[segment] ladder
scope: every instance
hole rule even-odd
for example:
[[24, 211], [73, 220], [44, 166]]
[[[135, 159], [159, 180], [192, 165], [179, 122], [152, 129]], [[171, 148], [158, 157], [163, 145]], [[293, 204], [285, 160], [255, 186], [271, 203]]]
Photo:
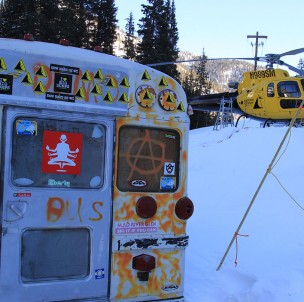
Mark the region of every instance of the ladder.
[[220, 101], [220, 105], [215, 124], [213, 128], [213, 130], [221, 130], [219, 129], [229, 126], [227, 125], [234, 126], [234, 117], [232, 107], [233, 102], [232, 98], [226, 98], [222, 97]]

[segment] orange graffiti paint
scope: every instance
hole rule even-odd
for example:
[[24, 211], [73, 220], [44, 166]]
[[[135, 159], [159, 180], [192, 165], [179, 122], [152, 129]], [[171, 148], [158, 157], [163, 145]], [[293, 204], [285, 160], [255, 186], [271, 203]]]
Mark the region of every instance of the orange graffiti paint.
[[98, 206], [102, 207], [103, 206], [103, 202], [97, 202], [97, 201], [93, 203], [92, 207], [94, 211], [98, 214], [98, 217], [94, 218], [89, 218], [89, 220], [94, 221], [98, 221], [102, 219], [103, 217], [102, 213], [97, 209], [97, 205]]
[[57, 197], [53, 197], [49, 199], [47, 205], [47, 220], [52, 222], [56, 222], [57, 221], [62, 217], [65, 207], [64, 202], [61, 198]]

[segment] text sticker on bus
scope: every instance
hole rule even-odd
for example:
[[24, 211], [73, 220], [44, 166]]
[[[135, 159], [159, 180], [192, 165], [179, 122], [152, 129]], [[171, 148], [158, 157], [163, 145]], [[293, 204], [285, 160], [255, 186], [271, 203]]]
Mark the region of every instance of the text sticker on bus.
[[43, 145], [42, 158], [42, 172], [46, 173], [67, 174], [80, 174], [81, 168], [82, 142], [82, 134], [74, 133], [51, 131], [46, 130], [44, 133]]

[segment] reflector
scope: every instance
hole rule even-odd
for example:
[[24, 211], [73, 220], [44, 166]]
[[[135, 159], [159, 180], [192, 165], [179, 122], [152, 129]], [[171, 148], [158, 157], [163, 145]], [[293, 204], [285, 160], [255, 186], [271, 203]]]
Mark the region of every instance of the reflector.
[[139, 198], [136, 204], [136, 212], [138, 216], [144, 219], [146, 219], [150, 218], [154, 216], [157, 210], [157, 204], [154, 198], [149, 196], [144, 196]]
[[177, 201], [175, 208], [175, 212], [177, 217], [183, 220], [189, 219], [192, 215], [194, 210], [194, 206], [192, 201], [187, 197], [183, 197]]

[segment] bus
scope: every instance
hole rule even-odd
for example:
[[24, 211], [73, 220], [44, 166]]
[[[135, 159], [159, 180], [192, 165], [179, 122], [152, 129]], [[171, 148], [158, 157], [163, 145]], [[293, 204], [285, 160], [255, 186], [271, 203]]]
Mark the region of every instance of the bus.
[[186, 230], [186, 225], [194, 210], [193, 203], [187, 194], [187, 170], [189, 119], [187, 100], [183, 89], [174, 79], [152, 68], [124, 59], [101, 53], [99, 46], [92, 51], [69, 46], [68, 41], [63, 39], [57, 44], [34, 41], [31, 35], [26, 35], [24, 39], [0, 39], [0, 121], [1, 147], [0, 258], [0, 302], [97, 301], [184, 301], [185, 263], [185, 252], [189, 239]]

